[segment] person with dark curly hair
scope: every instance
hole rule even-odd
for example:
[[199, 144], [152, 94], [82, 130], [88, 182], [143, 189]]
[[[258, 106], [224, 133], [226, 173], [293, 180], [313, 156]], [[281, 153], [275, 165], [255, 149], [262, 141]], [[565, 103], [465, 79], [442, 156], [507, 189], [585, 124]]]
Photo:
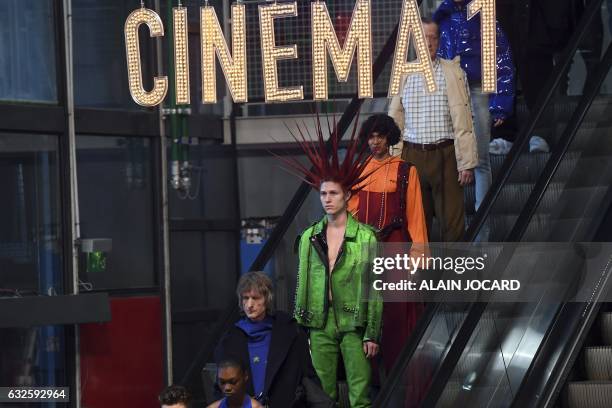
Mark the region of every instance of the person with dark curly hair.
[[172, 385], [165, 388], [159, 395], [158, 399], [160, 403], [162, 408], [189, 408], [192, 398], [190, 393], [185, 387], [176, 385]]
[[362, 174], [367, 176], [360, 184], [361, 189], [358, 194], [353, 195], [349, 201], [349, 210], [359, 221], [375, 227], [379, 232], [379, 239], [384, 242], [405, 242], [426, 243], [428, 240], [418, 172], [412, 164], [390, 154], [390, 147], [398, 143], [400, 139], [400, 129], [392, 118], [385, 114], [376, 114], [369, 117], [362, 125], [360, 133], [360, 142], [368, 144], [372, 158], [364, 169]]
[[[359, 192], [351, 197], [348, 204], [349, 211], [360, 221], [374, 227], [378, 232], [378, 241], [385, 242], [412, 243], [420, 256], [428, 239], [418, 171], [412, 164], [390, 154], [390, 147], [398, 143], [401, 135], [400, 129], [392, 118], [385, 114], [376, 114], [371, 116], [362, 124], [359, 137], [362, 143], [367, 143], [371, 154], [371, 159], [361, 174], [368, 175], [361, 183]], [[383, 334], [381, 342], [382, 356], [384, 366], [388, 372], [397, 358], [404, 343], [414, 328], [423, 308], [421, 303], [400, 302], [397, 298], [392, 302], [387, 302], [383, 311]], [[386, 276], [395, 282], [389, 272]]]

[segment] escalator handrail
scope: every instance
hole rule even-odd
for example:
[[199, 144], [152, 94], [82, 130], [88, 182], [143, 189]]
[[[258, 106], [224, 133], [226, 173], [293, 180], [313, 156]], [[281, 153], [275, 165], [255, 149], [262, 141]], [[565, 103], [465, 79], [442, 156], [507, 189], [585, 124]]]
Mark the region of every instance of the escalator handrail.
[[[587, 91], [580, 100], [579, 104], [570, 121], [562, 137], [560, 150], [562, 154], [568, 151], [580, 127], [580, 125], [587, 114], [593, 102], [600, 92], [601, 87], [606, 79], [612, 67], [612, 44], [611, 42], [597, 69], [592, 78], [592, 82], [586, 84]], [[528, 370], [522, 383], [517, 393], [517, 400], [520, 400], [531, 376], [543, 375], [541, 367], [542, 363], [538, 364], [534, 359]], [[548, 342], [554, 340], [557, 336], [550, 335], [555, 329], [560, 330], [560, 333], [567, 333], [566, 326], [571, 323], [563, 319], [557, 322], [562, 328], [551, 327], [539, 351], [547, 346]], [[593, 232], [589, 238], [592, 240], [595, 229], [598, 228], [605, 216], [605, 212], [601, 212], [593, 221], [589, 230]], [[552, 166], [556, 163], [552, 163], [551, 165], [546, 167], [543, 175], [545, 179], [551, 181], [558, 166]], [[598, 305], [591, 303], [589, 304], [584, 304], [585, 313], [593, 314], [593, 311], [598, 309]], [[612, 202], [612, 190], [609, 190], [604, 200], [608, 205], [607, 209]], [[538, 205], [544, 194], [538, 194], [534, 196], [532, 201]], [[566, 374], [567, 365], [564, 369], [558, 368], [562, 371], [556, 374], [560, 376]], [[551, 389], [548, 395], [553, 395], [559, 389]], [[528, 209], [533, 214], [536, 209]], [[528, 204], [532, 198], [530, 195]], [[584, 324], [588, 323], [586, 318]], [[538, 361], [545, 361], [545, 359], [541, 359]]]
[[440, 303], [429, 303], [423, 314], [418, 320], [416, 325], [407, 342], [404, 346], [392, 368], [388, 373], [386, 382], [383, 385], [376, 399], [373, 404], [373, 408], [379, 408], [388, 407], [390, 403], [389, 401], [392, 395], [392, 391], [396, 388], [401, 379], [406, 366], [411, 359], [426, 331], [440, 308]]
[[573, 142], [577, 133], [593, 102], [598, 95], [601, 87], [607, 76], [612, 64], [612, 43], [610, 44], [590, 82], [586, 82], [585, 87], [587, 89], [581, 98], [579, 103], [545, 167], [526, 203], [513, 228], [509, 235], [510, 240], [516, 240], [523, 235], [527, 228], [530, 220], [538, 209], [540, 203], [544, 197], [548, 186], [552, 181], [558, 168]]
[[[426, 406], [433, 406], [440, 397], [475, 329], [486, 308], [487, 303], [473, 303], [457, 336], [435, 376], [429, 389], [425, 401]], [[540, 103], [547, 104], [560, 81], [565, 75], [565, 62], [569, 65], [588, 27], [601, 6], [602, 0], [591, 2], [588, 9], [578, 25], [577, 31], [571, 39], [564, 56], [564, 62], [557, 67], [555, 74], [549, 81], [549, 87], [545, 97], [540, 97]], [[518, 161], [520, 153], [527, 143], [530, 135], [546, 106], [538, 104], [536, 115], [531, 117], [528, 124], [520, 135], [521, 141], [513, 145], [514, 150], [504, 164], [510, 162], [507, 166], [503, 166], [497, 182], [496, 191], [486, 194], [492, 199], [488, 202], [484, 200], [486, 206], [480, 217], [489, 215], [493, 203], [500, 197], [499, 193], [509, 178], [510, 172]], [[543, 172], [541, 176], [545, 181], [536, 183], [526, 204], [523, 208], [513, 228], [504, 241], [509, 242], [518, 242], [525, 231], [534, 213], [533, 209], [527, 208], [527, 204], [535, 202], [536, 197], [543, 196], [550, 183], [552, 176]], [[567, 150], [562, 144], [554, 147], [554, 154], [549, 158], [545, 171], [555, 171]], [[465, 235], [473, 240], [484, 223], [484, 218], [481, 218], [478, 224]], [[581, 117], [579, 111], [576, 116]]]
[[[536, 106], [527, 123], [519, 134], [494, 183], [482, 203], [464, 237], [466, 242], [473, 242], [482, 228], [494, 205], [500, 197], [502, 189], [507, 183], [512, 170], [517, 166], [520, 155], [529, 142], [529, 137], [545, 111], [553, 96], [555, 91], [571, 65], [573, 57], [585, 35], [588, 28], [601, 6], [602, 0], [598, 0], [589, 4], [568, 44], [565, 49], [560, 63], [556, 66], [544, 89], [548, 90], [540, 95]], [[435, 404], [441, 394], [474, 330], [486, 307], [486, 303], [480, 302], [471, 305], [467, 316], [464, 320], [450, 348], [444, 357], [441, 364], [434, 377], [425, 400]], [[381, 400], [389, 398], [382, 392], [389, 393], [393, 390], [385, 386], [381, 392]], [[538, 186], [544, 190], [548, 187], [548, 183]], [[523, 217], [522, 222], [528, 224], [530, 220]], [[409, 343], [406, 344], [416, 351], [416, 347]], [[531, 194], [543, 194], [534, 190]]]
[[463, 240], [471, 243], [477, 236], [484, 224], [486, 219], [497, 201], [513, 170], [517, 165], [522, 153], [526, 148], [532, 134], [552, 99], [558, 86], [566, 77], [566, 73], [570, 68], [575, 54], [585, 37], [589, 27], [600, 9], [603, 0], [590, 1], [563, 53], [559, 63], [554, 68], [549, 78], [543, 88], [547, 92], [540, 92], [535, 109], [530, 113], [529, 118], [525, 125], [520, 131], [498, 174], [469, 226]]
[[[547, 406], [560, 392], [578, 355], [580, 350], [577, 346], [583, 344], [588, 330], [594, 322], [601, 308], [602, 304], [599, 299], [602, 293], [608, 293], [612, 284], [610, 277], [610, 265], [602, 273], [607, 275], [598, 294], [598, 298], [588, 303], [583, 304], [584, 308], [577, 319], [581, 319], [581, 324], [578, 324], [577, 330], [573, 332], [569, 341], [561, 344], [565, 345], [560, 355], [562, 361], [557, 361], [550, 375], [543, 388], [538, 392], [540, 396], [537, 407]], [[567, 333], [568, 331], [565, 325], [568, 320], [561, 318], [558, 321], [560, 327], [555, 327], [556, 332], [552, 332], [547, 338], [551, 340], [555, 339], [556, 333], [560, 333], [561, 336]], [[534, 368], [535, 364], [531, 365], [527, 374], [531, 376], [540, 376], [541, 379], [545, 373], [540, 365]], [[552, 346], [550, 351], [539, 359], [539, 363], [545, 361], [552, 355], [556, 355], [560, 351]], [[519, 391], [529, 392], [529, 377], [526, 375]], [[604, 200], [607, 204], [608, 211], [612, 210], [612, 190], [609, 190], [606, 199]], [[605, 215], [603, 213], [599, 219], [599, 227], [601, 228]], [[520, 401], [520, 396], [517, 392], [517, 402]], [[515, 407], [523, 407], [528, 405], [515, 405]], [[548, 346], [548, 342], [543, 346]], [[554, 380], [551, 384], [550, 379]]]

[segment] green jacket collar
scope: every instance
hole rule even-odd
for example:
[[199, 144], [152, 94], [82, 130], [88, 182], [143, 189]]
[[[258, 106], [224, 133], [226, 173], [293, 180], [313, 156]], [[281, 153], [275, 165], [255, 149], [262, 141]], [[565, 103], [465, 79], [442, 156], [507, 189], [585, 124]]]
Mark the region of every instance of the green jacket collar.
[[[354, 239], [356, 236], [359, 224], [357, 220], [353, 217], [351, 213], [347, 211], [347, 223], [345, 233], [345, 239]], [[325, 216], [314, 226], [313, 235], [319, 234], [324, 231], [327, 225], [328, 219], [327, 221], [327, 216]]]

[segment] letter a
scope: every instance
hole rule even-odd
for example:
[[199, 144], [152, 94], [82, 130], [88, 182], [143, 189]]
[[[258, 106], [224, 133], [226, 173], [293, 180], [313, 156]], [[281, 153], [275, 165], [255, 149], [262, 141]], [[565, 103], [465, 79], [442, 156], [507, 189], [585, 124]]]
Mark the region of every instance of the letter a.
[[[418, 7], [416, 0], [405, 0], [403, 5], [402, 10], [390, 83], [389, 88], [388, 97], [392, 97], [398, 94], [402, 77], [409, 74], [420, 74], [424, 76], [427, 86], [428, 92], [434, 92], [436, 89], [432, 64], [424, 34]], [[408, 54], [408, 47], [410, 43], [411, 34], [414, 34], [414, 41], [417, 59], [415, 62], [407, 62]]]

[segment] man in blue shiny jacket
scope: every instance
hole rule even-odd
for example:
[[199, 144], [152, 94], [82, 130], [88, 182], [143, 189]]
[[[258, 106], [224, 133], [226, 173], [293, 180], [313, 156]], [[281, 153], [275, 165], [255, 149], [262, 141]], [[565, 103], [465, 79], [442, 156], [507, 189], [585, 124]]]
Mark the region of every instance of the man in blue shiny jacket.
[[[513, 113], [514, 89], [514, 67], [509, 43], [498, 22], [497, 27], [497, 94], [482, 94], [481, 83], [482, 70], [481, 61], [481, 32], [480, 13], [467, 21], [467, 6], [470, 1], [462, 0], [444, 0], [434, 14], [433, 20], [438, 23], [440, 30], [440, 42], [438, 54], [441, 58], [452, 59], [459, 56], [462, 67], [466, 73], [470, 87], [476, 137], [477, 141], [479, 162], [475, 170], [475, 206], [477, 210], [492, 183], [489, 153], [489, 145], [491, 134], [491, 125], [498, 127]], [[480, 240], [486, 240], [488, 236], [487, 228], [479, 236]]]

